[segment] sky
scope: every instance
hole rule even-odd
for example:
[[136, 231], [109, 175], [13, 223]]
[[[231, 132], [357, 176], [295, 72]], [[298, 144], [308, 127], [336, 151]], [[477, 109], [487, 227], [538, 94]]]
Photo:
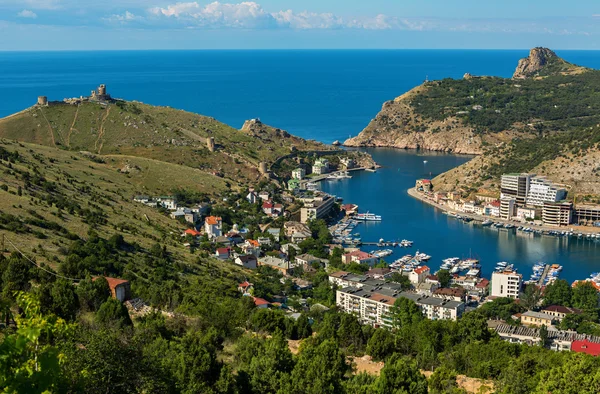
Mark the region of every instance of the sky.
[[322, 48], [467, 49], [524, 49], [540, 45], [557, 49], [600, 49], [600, 1], [596, 0], [422, 0], [266, 0], [246, 1], [106, 0], [0, 0], [0, 51], [31, 50], [208, 49], [318, 49]]

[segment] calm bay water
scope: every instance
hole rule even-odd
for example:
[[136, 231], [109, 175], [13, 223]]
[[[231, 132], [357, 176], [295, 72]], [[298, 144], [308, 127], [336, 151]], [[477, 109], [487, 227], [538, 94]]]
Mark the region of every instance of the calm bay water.
[[[0, 117], [16, 112], [33, 104], [39, 94], [55, 100], [87, 94], [100, 83], [106, 83], [112, 96], [157, 105], [166, 105], [214, 117], [235, 127], [240, 127], [244, 120], [258, 117], [268, 124], [285, 129], [294, 134], [328, 143], [355, 135], [376, 115], [384, 101], [391, 99], [419, 84], [425, 79], [460, 78], [465, 73], [510, 77], [519, 59], [527, 55], [527, 50], [504, 51], [424, 50], [379, 51], [340, 50], [336, 51], [140, 51], [118, 52], [0, 52]], [[563, 277], [569, 280], [582, 278], [600, 269], [598, 244], [582, 240], [522, 236], [491, 229], [483, 229], [448, 218], [440, 212], [406, 195], [406, 191], [417, 177], [439, 173], [462, 163], [469, 158], [450, 155], [427, 155], [428, 165], [423, 164], [424, 158], [413, 152], [386, 150], [373, 150], [376, 160], [387, 167], [376, 173], [355, 174], [352, 179], [324, 186], [325, 189], [384, 217], [381, 224], [370, 224], [360, 229], [365, 240], [408, 238], [415, 241], [415, 247], [433, 256], [431, 266], [436, 268], [442, 258], [468, 256], [470, 252], [482, 260], [485, 274], [489, 274], [496, 261], [505, 260], [515, 263], [524, 274], [536, 260], [564, 265]], [[567, 61], [600, 69], [600, 51], [558, 51]], [[394, 255], [400, 258], [405, 249]]]
[[[470, 157], [378, 148], [366, 150], [384, 167], [375, 173], [365, 172], [354, 172], [351, 179], [321, 182], [321, 190], [344, 198], [345, 202], [358, 204], [362, 213], [367, 211], [382, 215], [382, 221], [360, 224], [356, 229], [361, 235], [363, 241], [376, 242], [381, 238], [388, 240], [399, 240], [406, 239], [414, 241], [413, 248], [394, 248], [394, 254], [384, 259], [389, 262], [409, 253], [414, 254], [417, 249], [433, 257], [426, 265], [438, 270], [443, 258], [454, 257], [466, 258], [470, 256], [481, 260], [483, 275], [489, 278], [498, 261], [509, 261], [528, 279], [533, 265], [539, 261], [564, 265], [560, 277], [572, 281], [585, 278], [592, 272], [600, 271], [600, 242], [583, 239], [546, 236], [536, 236], [511, 230], [486, 227], [453, 219], [434, 208], [408, 195], [405, 190], [413, 186], [417, 178], [435, 176], [467, 161]], [[382, 249], [374, 247], [364, 247], [364, 250]]]

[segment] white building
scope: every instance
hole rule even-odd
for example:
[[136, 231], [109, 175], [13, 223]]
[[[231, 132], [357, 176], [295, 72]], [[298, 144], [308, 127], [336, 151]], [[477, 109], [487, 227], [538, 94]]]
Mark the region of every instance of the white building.
[[256, 204], [259, 199], [258, 195], [253, 191], [251, 191], [247, 194], [246, 199], [250, 204]]
[[325, 174], [329, 172], [329, 163], [327, 159], [320, 158], [322, 159], [317, 159], [312, 167], [312, 173], [318, 175], [320, 175]]
[[156, 198], [157, 203], [161, 206], [169, 210], [176, 210], [177, 208], [177, 203], [175, 198], [171, 196], [161, 196]]
[[533, 176], [532, 174], [526, 174], [512, 173], [502, 175], [501, 180], [501, 198], [504, 197], [513, 198], [520, 203], [524, 203], [526, 199], [530, 186], [530, 181]]
[[301, 208], [301, 223], [306, 223], [310, 220], [315, 220], [326, 216], [334, 205], [334, 198], [328, 195], [324, 195], [320, 196], [316, 196], [310, 199], [304, 199], [304, 207]]
[[306, 176], [306, 172], [304, 168], [297, 168], [292, 171], [292, 178], [295, 179], [301, 180]]
[[542, 220], [545, 225], [558, 226], [568, 226], [572, 221], [572, 210], [573, 204], [570, 202], [560, 202], [554, 203], [548, 202], [544, 202], [542, 210]]
[[511, 197], [503, 197], [500, 201], [500, 217], [503, 219], [508, 220], [512, 218], [515, 214], [516, 203], [516, 199]]
[[205, 220], [205, 233], [210, 239], [222, 236], [222, 218], [214, 216], [208, 216]]
[[506, 297], [515, 299], [519, 299], [519, 294], [521, 287], [522, 275], [517, 273], [518, 272], [507, 270], [509, 271], [495, 272], [492, 275], [492, 282], [491, 291], [490, 295], [496, 297]]
[[546, 201], [552, 203], [564, 200], [567, 194], [566, 189], [558, 188], [551, 182], [543, 177], [535, 177], [531, 179], [526, 201], [528, 205], [539, 206], [543, 206]]
[[531, 220], [535, 219], [535, 215], [536, 213], [535, 208], [529, 207], [518, 207], [516, 211], [516, 217], [521, 220], [525, 221], [529, 219]]
[[416, 286], [417, 285], [421, 283], [424, 283], [426, 278], [431, 274], [430, 272], [430, 268], [426, 266], [422, 266], [414, 269], [409, 273], [408, 277], [411, 283]]

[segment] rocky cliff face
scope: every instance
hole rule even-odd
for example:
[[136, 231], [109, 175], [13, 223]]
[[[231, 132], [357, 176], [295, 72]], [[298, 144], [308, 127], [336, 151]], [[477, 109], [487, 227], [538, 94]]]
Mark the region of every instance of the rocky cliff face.
[[344, 142], [345, 146], [356, 147], [360, 146], [391, 147], [403, 149], [418, 149], [459, 153], [464, 154], [481, 154], [481, 138], [475, 134], [472, 128], [465, 125], [456, 118], [450, 117], [442, 121], [425, 120], [416, 114], [410, 103], [414, 95], [427, 87], [420, 86], [391, 101], [386, 102], [379, 113], [359, 135]]
[[540, 47], [532, 48], [529, 55], [527, 58], [520, 59], [516, 69], [513, 75], [513, 79], [521, 79], [529, 77], [535, 74], [547, 65], [551, 61], [561, 59], [556, 54], [556, 53], [549, 49]]

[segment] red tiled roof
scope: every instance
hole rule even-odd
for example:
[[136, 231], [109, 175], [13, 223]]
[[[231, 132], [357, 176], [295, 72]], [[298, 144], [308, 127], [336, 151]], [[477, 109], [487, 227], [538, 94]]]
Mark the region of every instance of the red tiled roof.
[[194, 236], [198, 236], [202, 233], [194, 229], [186, 229], [184, 233], [187, 234]]
[[423, 179], [420, 181], [424, 184], [428, 184], [431, 183], [431, 180], [427, 179]]
[[577, 314], [582, 312], [579, 309], [567, 307], [560, 305], [552, 305], [543, 309], [542, 311], [557, 312], [567, 314], [575, 313]]
[[[107, 280], [110, 289], [113, 290], [119, 285], [121, 284], [128, 283], [128, 281], [123, 279], [107, 277], [104, 278]], [[94, 277], [93, 279], [94, 281], [100, 277]]]
[[205, 220], [206, 223], [210, 225], [217, 225], [218, 223], [218, 222], [222, 221], [222, 217], [208, 216]]
[[269, 305], [270, 303], [262, 298], [254, 297], [254, 302], [256, 306], [265, 305]]
[[372, 293], [370, 297], [369, 296], [369, 300], [373, 301], [380, 302], [390, 305], [394, 305], [394, 304], [396, 300], [394, 297], [388, 296], [378, 293]]
[[253, 286], [253, 284], [247, 281], [245, 281], [241, 283], [238, 286], [239, 288], [246, 289], [249, 287]]
[[587, 283], [591, 283], [594, 288], [596, 288], [597, 291], [600, 291], [600, 285], [599, 285], [592, 281], [588, 280], [578, 280], [580, 281], [575, 281], [572, 285], [572, 287], [575, 287], [581, 284]]
[[217, 248], [217, 253], [220, 254], [228, 254], [230, 252], [230, 248]]
[[432, 281], [437, 281], [439, 280], [437, 276], [435, 275], [430, 275], [425, 278]]
[[348, 272], [344, 271], [338, 271], [329, 275], [333, 277], [339, 278], [343, 277], [343, 276], [348, 274]]
[[255, 240], [250, 239], [246, 241], [252, 246], [257, 247], [261, 246], [260, 245], [259, 242], [256, 240]]
[[363, 251], [357, 250], [346, 254], [346, 256], [355, 256], [359, 258], [359, 260], [366, 259], [374, 257], [368, 253], [367, 253]]
[[500, 205], [500, 201], [493, 201], [489, 204], [495, 207], [500, 207], [501, 203]]
[[263, 209], [266, 208], [273, 208], [273, 206], [274, 206], [272, 202], [269, 202], [267, 201], [262, 204]]
[[488, 287], [490, 281], [484, 278], [480, 281], [480, 282], [475, 285], [476, 288], [484, 288]]
[[423, 267], [419, 267], [414, 270], [415, 273], [418, 274], [424, 273], [424, 272], [429, 270], [429, 267], [425, 266], [421, 266]]
[[585, 353], [589, 355], [596, 356], [600, 355], [600, 344], [598, 343], [591, 342], [586, 339], [579, 341], [573, 341], [571, 345], [571, 350], [575, 352]]

